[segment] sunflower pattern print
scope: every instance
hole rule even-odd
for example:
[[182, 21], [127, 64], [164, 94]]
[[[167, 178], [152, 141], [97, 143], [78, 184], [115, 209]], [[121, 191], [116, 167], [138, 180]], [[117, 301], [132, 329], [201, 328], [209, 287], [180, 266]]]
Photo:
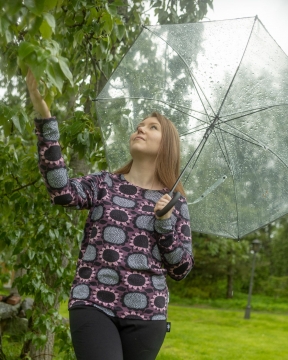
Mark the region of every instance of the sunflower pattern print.
[[166, 280], [167, 275], [176, 280], [180, 280], [186, 277], [194, 263], [192, 247], [189, 212], [185, 198], [181, 196], [176, 204], [171, 217], [164, 220], [157, 219], [154, 214], [155, 203], [169, 190], [147, 190], [129, 183], [123, 175], [102, 171], [78, 178], [69, 179], [59, 143], [59, 134], [57, 120], [52, 118], [49, 119], [36, 119], [35, 123], [38, 140], [39, 167], [53, 204], [89, 210], [83, 234], [83, 238], [76, 267], [76, 273], [72, 284], [68, 308], [81, 305], [94, 306], [110, 316], [114, 317], [147, 320], [163, 320], [167, 319], [168, 290]]

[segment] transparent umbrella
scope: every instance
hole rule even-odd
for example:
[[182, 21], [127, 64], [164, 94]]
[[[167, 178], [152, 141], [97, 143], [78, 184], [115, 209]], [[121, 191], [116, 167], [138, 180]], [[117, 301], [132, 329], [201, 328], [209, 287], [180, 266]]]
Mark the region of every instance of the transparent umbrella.
[[150, 26], [144, 28], [96, 99], [97, 113], [101, 128], [108, 162], [111, 172], [129, 159], [128, 139], [137, 124], [153, 111], [158, 111], [174, 122], [180, 134], [183, 170], [181, 180], [185, 187], [190, 214], [192, 230], [232, 238], [238, 239], [288, 213], [288, 57], [269, 34], [259, 19], [255, 17], [239, 19], [185, 24]]

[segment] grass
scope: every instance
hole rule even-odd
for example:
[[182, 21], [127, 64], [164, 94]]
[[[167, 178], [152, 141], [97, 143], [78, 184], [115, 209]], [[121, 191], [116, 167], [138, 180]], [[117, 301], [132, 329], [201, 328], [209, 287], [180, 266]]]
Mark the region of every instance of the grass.
[[[212, 299], [208, 299], [190, 298], [192, 299], [178, 297], [170, 293], [170, 303], [177, 305], [185, 305], [190, 306], [214, 308], [225, 309], [233, 309], [237, 310], [246, 308], [248, 295], [241, 293], [235, 293], [233, 299], [220, 298]], [[283, 314], [284, 313], [288, 314], [288, 299], [282, 298], [278, 298], [254, 294], [251, 303], [253, 311], [266, 311], [270, 312], [270, 311]]]
[[[223, 299], [207, 300], [180, 300], [172, 296], [171, 300], [173, 304], [169, 306], [169, 320], [172, 324], [172, 330], [167, 334], [163, 345], [158, 356], [157, 360], [260, 360], [280, 360], [288, 359], [288, 343], [287, 339], [288, 329], [288, 305], [287, 301], [254, 295], [252, 299], [253, 306], [250, 320], [244, 320], [244, 311], [248, 297], [239, 295], [230, 300]], [[6, 335], [3, 340], [3, 348], [8, 360], [14, 360], [19, 359], [19, 352], [15, 349], [21, 349], [19, 345]], [[63, 317], [68, 317], [67, 303], [63, 303], [60, 310]], [[56, 355], [54, 359], [60, 360], [60, 357]], [[263, 312], [255, 311], [255, 307]]]
[[172, 332], [168, 333], [158, 356], [156, 360], [227, 360], [231, 359], [244, 360], [279, 360], [288, 359], [288, 344], [287, 340], [288, 328], [288, 315], [252, 312], [250, 320], [244, 320], [244, 311], [212, 309], [206, 309], [193, 307], [169, 306], [169, 319], [172, 323]]

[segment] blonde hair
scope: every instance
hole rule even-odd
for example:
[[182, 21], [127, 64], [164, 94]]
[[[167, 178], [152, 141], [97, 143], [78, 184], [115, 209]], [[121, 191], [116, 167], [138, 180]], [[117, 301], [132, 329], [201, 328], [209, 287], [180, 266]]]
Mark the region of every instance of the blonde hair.
[[[158, 112], [154, 112], [151, 114], [142, 120], [144, 120], [150, 117], [155, 117], [159, 122], [161, 126], [162, 137], [161, 139], [159, 151], [156, 160], [155, 176], [156, 176], [158, 181], [159, 181], [166, 187], [171, 190], [179, 176], [180, 172], [180, 141], [178, 132], [174, 124], [168, 119], [164, 116]], [[116, 174], [126, 174], [130, 172], [133, 162], [132, 158], [128, 163], [114, 172]], [[185, 191], [180, 181], [176, 186], [175, 191], [179, 191], [185, 197]]]

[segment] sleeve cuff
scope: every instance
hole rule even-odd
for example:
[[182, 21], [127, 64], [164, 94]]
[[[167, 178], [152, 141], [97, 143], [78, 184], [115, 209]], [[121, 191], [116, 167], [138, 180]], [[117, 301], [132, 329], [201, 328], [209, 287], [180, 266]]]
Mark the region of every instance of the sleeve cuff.
[[171, 232], [173, 229], [171, 221], [171, 218], [167, 219], [156, 219], [155, 222], [155, 227], [154, 225], [156, 232], [157, 232], [161, 234], [165, 234]]
[[36, 133], [40, 135], [41, 134], [43, 138], [47, 141], [58, 141], [60, 137], [60, 136], [58, 128], [58, 124], [56, 118], [50, 118], [48, 119], [35, 119]]

